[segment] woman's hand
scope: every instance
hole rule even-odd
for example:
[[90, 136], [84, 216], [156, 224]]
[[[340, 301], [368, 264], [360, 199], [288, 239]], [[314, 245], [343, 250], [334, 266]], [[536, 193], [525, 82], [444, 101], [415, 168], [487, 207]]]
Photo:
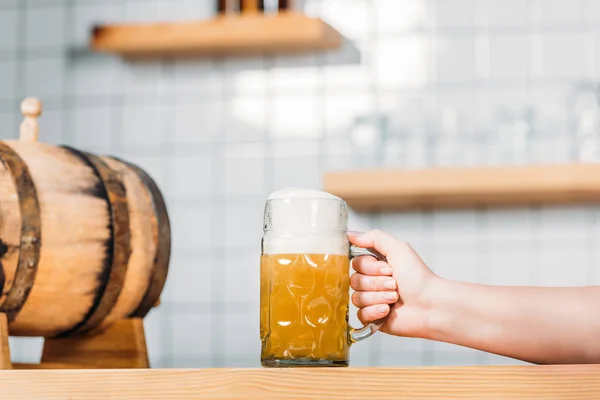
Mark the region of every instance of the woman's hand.
[[427, 323], [429, 304], [428, 296], [436, 282], [441, 281], [427, 266], [409, 244], [398, 240], [392, 236], [379, 230], [373, 230], [359, 236], [350, 236], [351, 243], [358, 247], [374, 249], [386, 257], [387, 262], [378, 260], [371, 256], [360, 256], [354, 259], [352, 263], [353, 268], [356, 272], [351, 276], [351, 286], [355, 291], [352, 296], [352, 303], [359, 308], [358, 318], [364, 325], [389, 315], [380, 331], [394, 335], [416, 337], [423, 337], [427, 328]]

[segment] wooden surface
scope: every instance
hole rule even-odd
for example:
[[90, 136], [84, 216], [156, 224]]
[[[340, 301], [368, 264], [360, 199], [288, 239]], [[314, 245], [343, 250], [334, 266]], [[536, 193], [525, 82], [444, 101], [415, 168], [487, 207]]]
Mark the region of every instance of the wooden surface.
[[600, 164], [574, 164], [570, 165], [546, 165], [458, 168], [447, 168], [416, 170], [379, 170], [332, 172], [324, 176], [324, 190], [344, 198], [350, 207], [358, 211], [371, 211], [437, 208], [469, 208], [481, 206], [515, 206], [539, 204], [557, 204], [596, 203], [600, 202]]
[[168, 369], [144, 370], [30, 370], [0, 371], [0, 391], [3, 400], [26, 398], [30, 400], [97, 399], [314, 399], [400, 399], [537, 399], [594, 400], [600, 398], [600, 365], [583, 366], [539, 366], [412, 368], [355, 368], [271, 370], [263, 369], [219, 369], [185, 370]]
[[152, 202], [148, 193], [137, 174], [123, 163], [108, 157], [101, 157], [102, 161], [118, 173], [121, 178], [125, 188], [130, 219], [130, 234], [131, 251], [128, 268], [124, 277], [123, 286], [116, 302], [110, 313], [106, 316], [99, 328], [103, 328], [128, 315], [137, 308], [141, 301], [140, 293], [145, 293], [150, 286], [154, 263], [154, 258], [160, 238], [156, 231], [156, 217], [152, 206]]
[[0, 313], [0, 370], [11, 369], [11, 358], [9, 345], [8, 324], [7, 318], [4, 313]]
[[241, 0], [240, 5], [241, 3], [241, 11], [245, 13], [255, 13], [259, 11], [259, 0]]
[[90, 369], [90, 367], [86, 365], [69, 364], [53, 363], [12, 363], [12, 369], [17, 370], [45, 369]]
[[213, 19], [199, 22], [180, 22], [172, 23], [103, 25], [95, 27], [90, 45], [93, 50], [120, 54], [126, 58], [150, 58], [166, 56], [243, 56], [263, 54], [283, 54], [331, 50], [339, 48], [342, 43], [342, 36], [330, 26], [321, 20], [296, 13], [287, 12], [276, 15], [267, 15], [253, 12], [240, 16], [219, 16]]
[[45, 339], [41, 360], [41, 365], [37, 368], [54, 368], [61, 365], [68, 365], [85, 368], [148, 368], [149, 364], [144, 331], [143, 320], [139, 318], [118, 320], [101, 333], [89, 334], [63, 338], [51, 338]]
[[72, 337], [45, 339], [40, 363], [15, 363], [11, 363], [6, 318], [4, 314], [0, 314], [0, 370], [5, 369], [34, 370], [41, 369], [110, 369], [149, 368], [149, 362], [146, 344], [143, 322], [141, 318], [124, 319], [116, 322], [102, 332], [93, 334], [89, 333]]

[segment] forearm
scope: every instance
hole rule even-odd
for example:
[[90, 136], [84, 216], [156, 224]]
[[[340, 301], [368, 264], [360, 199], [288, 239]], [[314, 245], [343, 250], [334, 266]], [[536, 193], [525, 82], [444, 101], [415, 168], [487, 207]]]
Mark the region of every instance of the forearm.
[[504, 287], [438, 280], [429, 292], [426, 338], [460, 345], [539, 364], [558, 363], [600, 363], [600, 287], [551, 288], [547, 287]]

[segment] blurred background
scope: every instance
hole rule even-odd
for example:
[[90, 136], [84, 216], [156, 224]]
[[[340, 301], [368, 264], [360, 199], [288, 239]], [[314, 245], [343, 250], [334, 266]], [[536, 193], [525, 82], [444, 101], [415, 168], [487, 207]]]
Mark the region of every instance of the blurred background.
[[[132, 62], [86, 50], [91, 28], [97, 23], [210, 19], [217, 13], [216, 0], [0, 0], [0, 138], [18, 138], [21, 100], [26, 96], [39, 97], [45, 105], [40, 121], [40, 142], [70, 145], [96, 153], [116, 155], [138, 164], [154, 177], [166, 198], [173, 230], [173, 248], [169, 276], [160, 304], [145, 320], [152, 367], [259, 367], [259, 255], [264, 201], [270, 191], [286, 186], [321, 188], [324, 172], [384, 166], [407, 168], [599, 161], [600, 115], [597, 98], [600, 73], [600, 1], [584, 0], [306, 0], [300, 5], [305, 13], [322, 18], [347, 38], [341, 50], [320, 54]], [[598, 208], [578, 206], [414, 212], [353, 215], [351, 223], [360, 228], [380, 227], [410, 242], [437, 273], [452, 279], [506, 285], [600, 285]], [[351, 348], [351, 366], [394, 366], [518, 364], [513, 360], [447, 344], [378, 335]], [[10, 338], [14, 361], [38, 362], [42, 339]]]

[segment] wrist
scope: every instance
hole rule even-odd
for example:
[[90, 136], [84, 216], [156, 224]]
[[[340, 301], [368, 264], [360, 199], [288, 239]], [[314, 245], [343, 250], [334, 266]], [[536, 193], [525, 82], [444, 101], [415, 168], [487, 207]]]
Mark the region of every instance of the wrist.
[[454, 282], [447, 280], [436, 275], [435, 274], [426, 287], [423, 293], [423, 299], [422, 303], [424, 319], [423, 326], [422, 338], [432, 340], [439, 340], [443, 337], [445, 328], [449, 324], [447, 320], [450, 316], [444, 310], [453, 291], [452, 287]]

